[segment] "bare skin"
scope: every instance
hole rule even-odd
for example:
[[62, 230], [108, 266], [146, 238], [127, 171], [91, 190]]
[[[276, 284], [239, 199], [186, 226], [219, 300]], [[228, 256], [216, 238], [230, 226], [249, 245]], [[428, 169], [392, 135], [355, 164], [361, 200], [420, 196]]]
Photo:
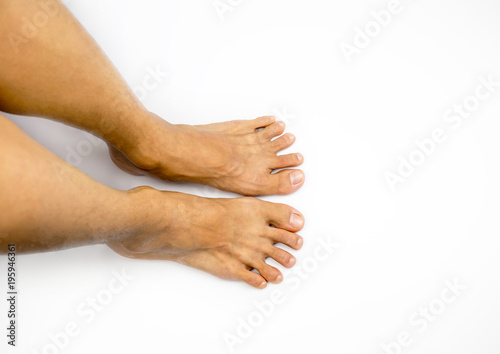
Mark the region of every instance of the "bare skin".
[[[300, 249], [303, 242], [302, 238], [293, 232], [302, 229], [304, 219], [298, 211], [285, 205], [262, 202], [253, 198], [219, 199], [200, 198], [180, 193], [168, 193], [168, 198], [164, 198], [158, 203], [158, 191], [143, 189], [141, 198], [145, 201], [153, 200], [150, 206], [157, 218], [158, 224], [149, 225], [146, 232], [141, 235], [107, 243], [113, 250], [126, 257], [144, 259], [159, 259], [170, 260], [199, 269], [226, 280], [242, 280], [256, 288], [265, 288], [266, 282], [279, 283], [284, 278], [278, 269], [267, 264], [264, 260], [269, 257], [288, 268], [292, 267], [296, 261], [290, 253], [274, 245], [280, 242], [296, 250]], [[254, 269], [259, 270], [259, 276], [249, 270]], [[166, 219], [164, 214], [168, 210], [170, 214]]]
[[[119, 191], [100, 184], [59, 158], [31, 139], [6, 118], [0, 115], [0, 189], [2, 197], [0, 204], [0, 253], [6, 253], [8, 243], [15, 243], [19, 252], [26, 253], [47, 251], [94, 244], [107, 244], [119, 254], [132, 258], [171, 260], [199, 269], [224, 279], [241, 280], [256, 288], [264, 288], [268, 282], [279, 283], [284, 278], [279, 270], [264, 261], [269, 256], [287, 268], [295, 265], [295, 259], [289, 252], [277, 247], [275, 243], [282, 243], [294, 249], [301, 249], [303, 239], [295, 233], [303, 227], [304, 217], [296, 210], [286, 205], [264, 202], [254, 198], [220, 199], [208, 199], [180, 193], [163, 192], [147, 187], [141, 187], [128, 191]], [[255, 268], [260, 274], [250, 271]]]
[[[26, 0], [10, 1], [2, 0], [0, 4], [0, 75], [0, 110], [14, 114], [46, 117], [86, 130], [105, 140], [109, 145], [111, 158], [119, 167], [130, 173], [151, 175], [168, 181], [200, 183], [244, 195], [290, 194], [303, 186], [305, 178], [303, 171], [292, 168], [303, 164], [303, 156], [296, 153], [280, 156], [276, 154], [291, 146], [295, 140], [292, 134], [282, 135], [285, 127], [276, 122], [273, 117], [263, 117], [248, 121], [234, 121], [201, 126], [173, 125], [145, 109], [95, 42], [66, 8], [57, 0]], [[42, 3], [51, 8], [49, 21], [28, 38], [24, 32], [22, 17], [30, 19], [43, 8]], [[287, 168], [275, 174], [278, 169]]]
[[[274, 140], [270, 140], [284, 133], [285, 126], [283, 122], [276, 122], [274, 117], [266, 116], [248, 121], [236, 121], [199, 126], [179, 125], [169, 126], [159, 121], [159, 127], [150, 133], [156, 132], [154, 140], [161, 143], [152, 145], [147, 156], [152, 156], [154, 161], [164, 160], [169, 163], [143, 165], [134, 163], [116, 148], [110, 145], [110, 156], [117, 166], [126, 172], [138, 175], [149, 175], [175, 182], [185, 181], [205, 184], [223, 190], [237, 192], [244, 195], [256, 195], [287, 194], [300, 188], [304, 181], [303, 171], [284, 170], [272, 175], [273, 170], [302, 164], [303, 158], [300, 153], [277, 156], [278, 152], [292, 145], [295, 140], [294, 135], [288, 133]], [[184, 157], [189, 155], [189, 161]]]
[[[277, 169], [298, 166], [304, 161], [299, 153], [278, 157], [277, 153], [293, 144], [292, 135], [280, 136], [285, 129], [270, 116], [248, 121], [237, 121], [200, 126], [174, 125], [147, 111], [137, 99], [93, 40], [61, 3], [55, 0], [0, 0], [0, 84], [0, 110], [14, 114], [46, 117], [84, 129], [104, 139], [109, 144], [111, 157], [119, 167], [133, 174], [149, 174], [166, 180], [196, 182], [247, 195], [268, 194], [288, 194], [300, 188], [305, 181], [301, 170], [287, 170], [272, 174]], [[146, 187], [120, 191], [101, 185], [51, 153], [32, 140], [0, 114], [0, 253], [6, 253], [8, 243], [16, 243], [19, 252], [40, 252], [94, 244], [106, 244], [121, 255], [132, 258], [171, 260], [196, 268], [225, 279], [241, 280], [257, 288], [264, 288], [268, 282], [279, 283], [284, 278], [279, 270], [267, 264], [264, 259], [271, 257], [286, 267], [292, 267], [296, 258], [275, 244], [281, 243], [298, 250], [304, 241], [295, 233], [303, 227], [304, 217], [292, 207], [260, 201], [252, 198], [226, 199], [206, 199], [179, 193], [163, 192]], [[50, 13], [49, 20], [29, 36], [23, 34], [24, 18], [30, 18], [42, 9]]]

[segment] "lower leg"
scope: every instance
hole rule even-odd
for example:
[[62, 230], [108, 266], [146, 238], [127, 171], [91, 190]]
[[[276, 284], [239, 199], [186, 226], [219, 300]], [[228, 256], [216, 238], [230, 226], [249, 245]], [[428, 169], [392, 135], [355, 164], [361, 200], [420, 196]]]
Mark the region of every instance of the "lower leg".
[[[7, 119], [0, 115], [0, 212], [0, 252], [5, 252], [8, 244], [15, 243], [20, 252], [39, 252], [95, 244], [107, 244], [118, 253], [132, 258], [172, 260], [210, 273], [225, 279], [242, 280], [257, 288], [265, 287], [266, 282], [280, 282], [282, 278], [280, 271], [264, 262], [269, 256], [286, 267], [292, 266], [296, 261], [291, 254], [275, 246], [277, 242], [298, 250], [302, 244], [302, 238], [295, 233], [302, 228], [304, 221], [301, 214], [289, 206], [265, 202], [252, 198], [224, 199], [207, 199], [180, 193], [162, 192], [144, 186], [130, 191], [119, 191], [100, 184], [65, 162], [35, 142]], [[260, 274], [253, 273], [250, 269], [257, 269]]]
[[[298, 166], [303, 160], [300, 154], [277, 156], [278, 152], [293, 144], [293, 135], [288, 135], [272, 140], [283, 133], [284, 128], [269, 117], [264, 117], [249, 121], [237, 121], [204, 126], [173, 125], [147, 111], [137, 99], [108, 59], [91, 37], [59, 0], [8, 0], [0, 2], [0, 36], [9, 40], [0, 41], [0, 110], [16, 114], [42, 116], [84, 129], [104, 139], [111, 147], [111, 154], [118, 165], [129, 172], [146, 173], [168, 180], [202, 183], [226, 190], [248, 195], [271, 194], [288, 194], [303, 186], [304, 174], [298, 170], [283, 171], [273, 175], [273, 170]], [[23, 18], [30, 18], [44, 10], [47, 14], [47, 23], [27, 38]]]

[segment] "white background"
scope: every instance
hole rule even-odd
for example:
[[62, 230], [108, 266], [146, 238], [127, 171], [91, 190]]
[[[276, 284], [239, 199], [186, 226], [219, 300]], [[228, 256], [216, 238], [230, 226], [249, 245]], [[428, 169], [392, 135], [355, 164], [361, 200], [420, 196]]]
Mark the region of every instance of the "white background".
[[[175, 263], [124, 259], [103, 246], [18, 257], [18, 274], [20, 324], [17, 353], [230, 353], [223, 334], [237, 335], [239, 319], [258, 318], [254, 301], [267, 301], [275, 290], [285, 298], [252, 334], [233, 347], [235, 353], [384, 353], [381, 346], [397, 340], [399, 332], [408, 332], [412, 342], [400, 353], [500, 353], [500, 202], [500, 123], [500, 87], [457, 129], [442, 119], [446, 111], [473, 94], [481, 76], [500, 80], [500, 45], [499, 2], [492, 0], [401, 0], [402, 11], [348, 63], [341, 49], [341, 43], [352, 44], [357, 26], [363, 29], [372, 18], [371, 12], [386, 9], [388, 1], [347, 0], [329, 1], [243, 1], [220, 19], [211, 0], [185, 1], [122, 0], [94, 1], [72, 0], [67, 5], [98, 42], [132, 87], [140, 87], [148, 69], [158, 67], [171, 74], [142, 100], [148, 109], [175, 123], [204, 123], [274, 114], [287, 122], [287, 129], [298, 137], [292, 150], [304, 153], [307, 184], [295, 195], [263, 198], [292, 205], [305, 214], [308, 223], [301, 233], [305, 240], [304, 249], [295, 253], [299, 265], [312, 258], [320, 240], [334, 238], [342, 244], [295, 288], [286, 283], [258, 291], [242, 283], [224, 281]], [[111, 163], [104, 143], [99, 143], [77, 167], [103, 184], [124, 190], [141, 184], [212, 197], [234, 195], [192, 185], [177, 185], [124, 174]], [[10, 116], [23, 130], [63, 159], [87, 137], [80, 131], [43, 119]], [[446, 131], [447, 139], [392, 193], [383, 174], [397, 171], [400, 156], [407, 159], [416, 148], [415, 139], [427, 139], [437, 127]], [[89, 324], [77, 312], [78, 306], [106, 289], [115, 269], [135, 277]], [[438, 306], [447, 278], [467, 286], [455, 300], [444, 307], [425, 330], [409, 322], [413, 313], [432, 304]], [[61, 332], [70, 321], [78, 324], [80, 333], [55, 352], [48, 334]], [[6, 256], [0, 257], [0, 278], [5, 285]], [[6, 326], [7, 302], [1, 301], [2, 327]], [[9, 351], [2, 333], [1, 352]]]

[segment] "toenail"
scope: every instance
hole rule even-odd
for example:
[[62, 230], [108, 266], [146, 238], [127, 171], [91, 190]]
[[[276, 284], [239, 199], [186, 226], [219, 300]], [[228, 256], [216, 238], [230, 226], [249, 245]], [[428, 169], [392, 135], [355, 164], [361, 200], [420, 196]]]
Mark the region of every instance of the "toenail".
[[300, 247], [301, 247], [303, 243], [303, 240], [300, 236], [297, 241], [297, 246]]
[[303, 157], [302, 154], [299, 153], [296, 155], [299, 162], [303, 161]]
[[295, 141], [295, 136], [293, 134], [289, 134], [288, 136], [291, 142]]
[[291, 258], [288, 263], [288, 264], [292, 266], [293, 265], [294, 265], [296, 261], [295, 258]]
[[276, 282], [281, 282], [283, 279], [282, 275], [278, 275], [276, 278]]
[[284, 125], [284, 122], [280, 121], [277, 123], [280, 127], [284, 127], [285, 123]]
[[290, 174], [290, 179], [293, 186], [298, 185], [301, 183], [302, 183], [304, 177], [303, 173], [299, 171], [296, 171]]
[[261, 288], [265, 287], [267, 283], [265, 281], [263, 282], [258, 286]]
[[290, 224], [292, 227], [297, 228], [301, 227], [303, 225], [303, 221], [301, 216], [295, 213], [292, 213], [290, 217]]

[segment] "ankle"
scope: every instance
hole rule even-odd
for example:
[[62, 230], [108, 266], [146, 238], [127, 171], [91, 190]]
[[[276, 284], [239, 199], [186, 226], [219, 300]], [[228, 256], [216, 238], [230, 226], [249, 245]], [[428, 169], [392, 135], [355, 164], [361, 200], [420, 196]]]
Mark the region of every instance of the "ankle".
[[128, 232], [113, 240], [116, 243], [120, 243], [128, 252], [139, 253], [146, 252], [150, 246], [148, 239], [152, 236], [168, 232], [169, 218], [168, 206], [164, 205], [165, 198], [162, 194], [163, 192], [147, 186], [142, 186], [126, 191], [128, 204], [127, 209], [129, 224]]
[[[160, 164], [160, 156], [168, 150], [168, 146], [157, 143], [160, 141], [171, 140], [167, 137], [172, 133], [172, 125], [151, 112], [146, 111], [139, 113], [136, 119], [136, 125], [135, 129], [129, 130], [127, 136], [119, 138], [117, 143], [111, 143], [110, 151], [115, 149], [114, 153], [120, 152], [137, 167], [142, 170], [150, 171], [158, 168]], [[163, 151], [157, 151], [159, 145]]]

